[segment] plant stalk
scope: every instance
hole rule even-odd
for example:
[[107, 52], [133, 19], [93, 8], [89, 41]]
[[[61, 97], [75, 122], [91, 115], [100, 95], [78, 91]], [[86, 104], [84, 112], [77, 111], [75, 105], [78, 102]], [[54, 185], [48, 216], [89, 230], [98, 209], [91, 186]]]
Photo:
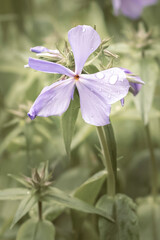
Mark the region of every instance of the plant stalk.
[[154, 150], [153, 146], [150, 132], [149, 125], [147, 125], [149, 124], [145, 125], [145, 129], [147, 138], [148, 147], [150, 152], [151, 168], [151, 177], [152, 191], [152, 195], [154, 200], [155, 200], [158, 193], [158, 169], [155, 157]]
[[38, 201], [38, 213], [39, 221], [43, 220], [42, 219], [42, 202], [40, 201]]
[[107, 141], [103, 127], [97, 127], [97, 132], [99, 140], [103, 154], [103, 162], [105, 167], [107, 171], [107, 194], [110, 196], [114, 196], [116, 193], [116, 183], [115, 176], [113, 168], [111, 159], [109, 150]]

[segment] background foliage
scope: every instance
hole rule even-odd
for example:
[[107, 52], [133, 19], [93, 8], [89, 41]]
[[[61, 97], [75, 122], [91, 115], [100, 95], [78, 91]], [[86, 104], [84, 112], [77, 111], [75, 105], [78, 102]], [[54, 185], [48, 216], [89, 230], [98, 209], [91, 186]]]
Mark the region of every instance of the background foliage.
[[[70, 28], [79, 24], [95, 26], [102, 40], [105, 37], [111, 37], [110, 45], [108, 49], [120, 57], [114, 61], [114, 66], [124, 67], [141, 76], [146, 83], [141, 94], [135, 98], [130, 94], [125, 98], [125, 107], [121, 107], [120, 102], [113, 105], [111, 119], [117, 143], [118, 169], [118, 192], [126, 194], [134, 199], [147, 196], [151, 192], [150, 175], [150, 156], [147, 144], [145, 129], [143, 122], [149, 123], [155, 153], [158, 165], [160, 168], [160, 141], [159, 137], [160, 127], [160, 76], [159, 78], [160, 48], [159, 44], [160, 31], [159, 27], [160, 19], [159, 15], [160, 3], [144, 10], [141, 19], [132, 21], [122, 16], [114, 17], [111, 1], [105, 0], [94, 1], [90, 0], [64, 0], [5, 0], [0, 3], [0, 106], [0, 189], [22, 186], [7, 175], [10, 174], [21, 174], [30, 175], [31, 169], [37, 167], [43, 162], [49, 161], [49, 167], [53, 172], [54, 186], [68, 193], [72, 193], [91, 176], [98, 171], [103, 170], [103, 166], [99, 152], [99, 145], [95, 128], [84, 123], [79, 112], [71, 146], [71, 158], [66, 153], [63, 141], [61, 122], [60, 117], [36, 118], [33, 122], [26, 116], [31, 105], [43, 87], [50, 84], [58, 78], [58, 76], [37, 72], [30, 69], [24, 69], [23, 65], [27, 64], [28, 57], [33, 55], [29, 50], [31, 46], [43, 45], [54, 50], [58, 44], [60, 48], [64, 43], [64, 37], [67, 41], [67, 33]], [[55, 204], [48, 212], [43, 211], [47, 219], [53, 221], [57, 232], [56, 240], [75, 239], [75, 228], [79, 233], [79, 239], [93, 239], [98, 240], [98, 231], [91, 226], [98, 219], [88, 215], [80, 228], [77, 221], [72, 221], [75, 211], [69, 214], [69, 210], [57, 209]], [[0, 240], [11, 240], [16, 239], [17, 229], [29, 216], [25, 216], [13, 229], [9, 228], [19, 202], [0, 201]], [[146, 30], [151, 33], [151, 42], [146, 51], [146, 60], [142, 64], [140, 45], [143, 38], [144, 25]], [[150, 200], [146, 198], [144, 207], [140, 205], [139, 213], [143, 217], [146, 213], [146, 207]], [[105, 193], [105, 185], [103, 178], [99, 178], [99, 184], [103, 186], [100, 192]], [[145, 236], [144, 240], [150, 235], [145, 232], [144, 228], [141, 236]], [[82, 199], [80, 188], [75, 195]], [[79, 214], [78, 222], [85, 218], [83, 214]], [[30, 215], [36, 214], [34, 208]], [[88, 203], [92, 204], [96, 201]]]

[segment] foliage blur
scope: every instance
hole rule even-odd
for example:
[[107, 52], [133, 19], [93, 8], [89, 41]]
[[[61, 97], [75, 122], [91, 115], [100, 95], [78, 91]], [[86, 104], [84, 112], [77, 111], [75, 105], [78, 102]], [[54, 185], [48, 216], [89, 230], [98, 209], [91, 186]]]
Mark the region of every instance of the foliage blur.
[[[150, 175], [150, 154], [148, 149], [144, 124], [149, 123], [151, 136], [158, 165], [160, 168], [160, 141], [159, 137], [160, 127], [160, 76], [158, 67], [160, 63], [160, 48], [158, 44], [160, 39], [160, 19], [159, 15], [160, 9], [160, 1], [156, 5], [144, 9], [143, 14], [140, 19], [132, 21], [123, 16], [114, 17], [112, 3], [108, 0], [24, 0], [1, 0], [0, 5], [0, 105], [0, 188], [21, 186], [7, 174], [21, 174], [30, 175], [31, 168], [38, 167], [40, 163], [49, 161], [49, 166], [53, 173], [54, 186], [69, 193], [73, 191], [92, 175], [103, 168], [99, 151], [99, 146], [95, 127], [84, 123], [79, 112], [71, 147], [71, 159], [66, 154], [63, 140], [60, 117], [36, 118], [33, 122], [26, 116], [32, 103], [36, 98], [43, 87], [52, 83], [60, 76], [38, 72], [24, 68], [29, 56], [35, 56], [28, 50], [35, 46], [44, 46], [51, 49], [64, 46], [64, 38], [67, 42], [67, 31], [78, 24], [94, 25], [102, 40], [104, 37], [111, 38], [108, 50], [120, 56], [113, 61], [113, 66], [124, 67], [141, 76], [146, 85], [143, 96], [133, 97], [130, 93], [125, 99], [125, 106], [121, 107], [120, 101], [112, 106], [111, 120], [115, 135], [117, 144], [118, 167], [120, 170], [118, 174], [118, 192], [124, 193], [134, 199], [147, 196], [151, 192]], [[6, 202], [0, 202], [0, 240], [11, 240], [16, 238], [18, 225], [12, 229], [8, 230], [19, 202]], [[74, 228], [67, 210], [63, 215], [52, 219], [52, 213], [49, 217], [54, 222], [58, 230], [58, 239], [70, 239]], [[98, 239], [96, 234], [86, 220], [83, 225], [83, 231], [80, 239]], [[141, 64], [142, 49], [144, 50], [146, 59], [144, 70]], [[140, 104], [144, 106], [143, 113]], [[28, 218], [26, 216], [21, 222]]]

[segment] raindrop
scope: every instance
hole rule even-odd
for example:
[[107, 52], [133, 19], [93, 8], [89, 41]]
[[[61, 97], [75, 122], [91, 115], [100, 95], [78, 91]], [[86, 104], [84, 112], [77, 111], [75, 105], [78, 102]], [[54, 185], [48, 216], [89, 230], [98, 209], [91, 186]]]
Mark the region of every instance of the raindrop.
[[112, 75], [109, 80], [109, 83], [113, 85], [117, 82], [118, 78], [118, 76], [116, 75]]
[[84, 26], [82, 29], [82, 32], [85, 32], [86, 30], [86, 28]]
[[104, 78], [104, 74], [102, 72], [98, 72], [96, 75], [97, 78], [99, 79], [103, 79]]
[[121, 76], [119, 79], [119, 81], [123, 82], [124, 78]]

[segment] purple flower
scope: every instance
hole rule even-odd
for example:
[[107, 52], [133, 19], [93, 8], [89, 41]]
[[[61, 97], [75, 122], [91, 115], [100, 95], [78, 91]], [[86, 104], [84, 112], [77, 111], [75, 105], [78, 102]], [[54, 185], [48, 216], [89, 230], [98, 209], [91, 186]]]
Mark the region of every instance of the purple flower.
[[129, 91], [135, 96], [138, 94], [142, 86], [143, 83], [144, 85], [144, 82], [139, 78], [141, 77], [133, 75], [133, 73], [127, 69], [123, 68], [121, 68], [127, 75], [128, 73], [128, 79], [130, 75], [130, 79], [131, 81], [129, 83], [130, 87]]
[[42, 46], [37, 46], [30, 49], [30, 51], [37, 53], [47, 53], [47, 52], [55, 54], [59, 54], [59, 51], [57, 50], [53, 50], [46, 48]]
[[119, 15], [119, 13], [121, 13], [126, 16], [132, 19], [136, 19], [139, 18], [142, 12], [144, 7], [155, 4], [158, 1], [156, 0], [112, 0], [113, 7], [114, 9], [114, 13], [115, 15]]
[[69, 77], [68, 79], [58, 81], [49, 86], [45, 87], [37, 98], [29, 111], [28, 115], [32, 120], [37, 116], [47, 117], [54, 115], [61, 115], [66, 111], [74, 94], [75, 87], [78, 89], [81, 111], [84, 121], [92, 125], [101, 126], [105, 125], [109, 123], [109, 116], [111, 107], [110, 105], [123, 98], [127, 95], [130, 86], [128, 81], [126, 78], [126, 73], [121, 68], [113, 68], [92, 74], [82, 74], [82, 70], [85, 63], [88, 58], [98, 47], [101, 43], [99, 35], [92, 27], [84, 25], [83, 26], [79, 25], [68, 32], [68, 37], [73, 53], [75, 61], [75, 72], [59, 64], [38, 59], [30, 58], [28, 63], [29, 67], [42, 72], [63, 74]]

